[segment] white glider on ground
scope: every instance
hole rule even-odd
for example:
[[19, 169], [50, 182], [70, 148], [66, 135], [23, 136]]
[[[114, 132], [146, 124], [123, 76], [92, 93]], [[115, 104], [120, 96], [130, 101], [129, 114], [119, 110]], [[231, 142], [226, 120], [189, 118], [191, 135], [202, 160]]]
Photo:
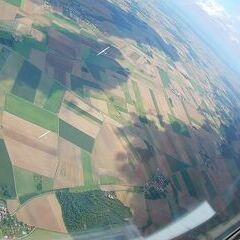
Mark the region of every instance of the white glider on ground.
[[100, 54], [106, 53], [107, 50], [111, 48], [109, 47], [106, 48], [98, 53], [97, 56], [102, 55]]
[[46, 132], [37, 138], [40, 139], [50, 133], [50, 131], [48, 131]]

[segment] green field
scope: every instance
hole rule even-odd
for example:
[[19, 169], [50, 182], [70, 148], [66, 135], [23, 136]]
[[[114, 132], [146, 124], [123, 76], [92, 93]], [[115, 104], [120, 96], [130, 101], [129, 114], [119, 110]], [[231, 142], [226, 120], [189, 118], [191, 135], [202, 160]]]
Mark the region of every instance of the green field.
[[102, 82], [107, 80], [103, 77], [105, 73], [105, 69], [103, 67], [96, 65], [95, 65], [90, 62], [86, 62], [86, 64], [89, 70], [93, 76], [94, 78], [97, 82]]
[[119, 179], [118, 179], [115, 177], [111, 176], [101, 175], [100, 178], [100, 184], [103, 185], [114, 185], [119, 183]]
[[84, 184], [85, 186], [89, 186], [94, 185], [93, 175], [92, 164], [91, 155], [87, 152], [83, 150], [81, 152], [81, 158], [83, 170], [84, 178]]
[[67, 140], [85, 150], [91, 153], [94, 145], [95, 139], [83, 132], [77, 129], [71, 125], [60, 119], [59, 122], [59, 136]]
[[162, 69], [159, 69], [159, 73], [163, 84], [164, 88], [169, 88], [169, 87], [171, 83], [170, 79], [169, 78], [168, 73]]
[[47, 12], [45, 15], [51, 20], [60, 24], [61, 25], [65, 25], [69, 27], [77, 32], [81, 31], [80, 30], [80, 28], [78, 24], [72, 20], [60, 14], [56, 13]]
[[213, 184], [214, 183], [212, 183], [210, 178], [206, 172], [202, 171], [203, 179], [204, 177], [205, 187], [208, 193], [212, 200], [213, 199], [216, 197], [217, 193]]
[[16, 185], [16, 188], [17, 194], [21, 203], [25, 202], [26, 201], [33, 196], [34, 196], [38, 195], [42, 193], [53, 189], [53, 179], [43, 176], [34, 173], [17, 167], [14, 167], [14, 173]]
[[178, 191], [182, 191], [182, 189], [178, 179], [178, 176], [177, 175], [173, 175], [172, 178], [172, 180], [174, 184]]
[[96, 185], [92, 185], [80, 186], [67, 189], [69, 190], [69, 192], [73, 193], [77, 193], [91, 191], [100, 190], [100, 185], [98, 184], [94, 184]]
[[159, 124], [163, 127], [164, 127], [163, 116], [162, 116], [160, 111], [159, 108], [155, 95], [152, 89], [149, 89], [150, 93], [155, 109], [157, 113], [158, 121], [159, 119]]
[[187, 171], [188, 170], [185, 170], [181, 172], [181, 175], [184, 182], [190, 195], [193, 197], [197, 198], [198, 196], [196, 189], [190, 176]]
[[[14, 40], [12, 36], [11, 32], [5, 31], [0, 31], [0, 37], [6, 41], [4, 42], [7, 42], [9, 47], [10, 47], [18, 53], [27, 59], [28, 59], [30, 55], [31, 49], [35, 49], [40, 51], [45, 52], [47, 51], [47, 43], [46, 39], [42, 41], [37, 41], [37, 40], [26, 35], [22, 35], [21, 38], [21, 40]], [[23, 4], [25, 0], [21, 0], [21, 1]]]
[[30, 55], [31, 49], [35, 49], [46, 53], [47, 49], [46, 41], [38, 41], [32, 38], [26, 37], [25, 36], [22, 40], [22, 41], [15, 42], [14, 46], [14, 50], [20, 54], [27, 59], [28, 59]]
[[62, 101], [63, 101], [65, 90], [65, 88], [56, 82], [55, 81], [51, 89], [44, 106], [45, 109], [55, 113], [58, 113], [61, 106]]
[[126, 118], [125, 120], [123, 116], [122, 116], [120, 111], [118, 111], [118, 109], [110, 102], [107, 103], [107, 104], [109, 116], [116, 121], [122, 124], [125, 124], [126, 122]]
[[107, 96], [104, 92], [104, 91], [96, 89], [94, 89], [86, 87], [85, 90], [86, 91], [88, 91], [89, 97], [90, 97], [104, 101], [108, 102], [106, 101], [108, 101], [108, 97]]
[[92, 230], [103, 227], [121, 225], [128, 222], [124, 219], [131, 217], [131, 214], [129, 208], [125, 207], [119, 200], [115, 199], [110, 199], [105, 196], [104, 192], [99, 190], [97, 191], [91, 191], [79, 193], [71, 193], [67, 191], [58, 191], [56, 194], [58, 200], [61, 206], [63, 214], [63, 218], [67, 229], [70, 233], [73, 232], [80, 232], [86, 230]]
[[24, 61], [19, 55], [12, 52], [11, 53], [8, 57], [5, 62], [0, 68], [1, 68], [0, 75], [0, 86], [1, 90], [5, 90], [6, 92], [10, 92], [15, 82], [15, 81]]
[[64, 106], [68, 108], [70, 110], [74, 112], [80, 116], [84, 117], [89, 120], [95, 122], [93, 123], [102, 124], [102, 120], [100, 120], [89, 113], [81, 109], [73, 103], [66, 100], [64, 100]]
[[71, 89], [79, 96], [83, 98], [88, 98], [89, 96], [88, 92], [85, 89], [85, 87], [89, 87], [97, 90], [102, 92], [102, 90], [97, 83], [91, 82], [86, 80], [73, 75], [71, 75]]
[[58, 240], [72, 240], [72, 237], [70, 235], [61, 233], [53, 232], [45, 230], [37, 229], [35, 229], [33, 233], [30, 235], [26, 237], [23, 238], [26, 240]]
[[189, 143], [185, 143], [184, 146], [185, 152], [186, 150], [187, 155], [191, 162], [193, 167], [195, 167], [197, 164], [196, 154], [194, 154], [192, 147], [193, 146]]
[[117, 96], [109, 96], [109, 101], [114, 105], [117, 110], [121, 112], [128, 113], [127, 105], [125, 101], [126, 100], [122, 98]]
[[138, 85], [136, 81], [132, 81], [132, 85], [136, 100], [136, 103], [135, 101], [137, 111], [139, 114], [145, 116], [145, 110], [144, 105], [140, 91]]
[[121, 84], [121, 88], [124, 94], [126, 102], [129, 104], [133, 104], [133, 101], [129, 92], [129, 91], [128, 87], [126, 83], [121, 83], [120, 86]]
[[[123, 71], [118, 63], [110, 58], [105, 56], [104, 54], [102, 55], [96, 56], [96, 53], [93, 51], [89, 51], [89, 53], [90, 54], [86, 55], [85, 62], [86, 60], [86, 65], [92, 69], [89, 69], [89, 70], [94, 72], [94, 74], [92, 75], [98, 76], [99, 73], [105, 69], [109, 69], [113, 71], [117, 71], [121, 70]], [[96, 68], [95, 70], [93, 69]]]
[[0, 72], [4, 64], [11, 52], [9, 51], [11, 50], [7, 50], [9, 49], [2, 47], [4, 48], [0, 49]]
[[189, 167], [191, 166], [186, 163], [182, 161], [178, 160], [171, 156], [167, 154], [165, 154], [166, 159], [168, 164], [170, 168], [173, 173], [180, 171], [182, 171]]
[[13, 170], [9, 156], [5, 145], [4, 140], [0, 139], [0, 199], [4, 200], [9, 199], [15, 198], [16, 196], [14, 180]]
[[205, 93], [204, 89], [194, 80], [189, 78], [189, 80], [191, 84], [195, 91], [197, 91], [200, 95], [204, 95]]
[[169, 114], [169, 116], [170, 124], [174, 132], [179, 135], [187, 137], [190, 137], [190, 133], [189, 132], [186, 124], [172, 115]]
[[38, 125], [49, 130], [57, 133], [58, 131], [58, 117], [52, 113], [45, 110], [27, 101], [11, 94], [7, 94], [6, 96], [5, 103], [5, 109], [6, 111], [19, 117], [34, 124]]
[[186, 106], [185, 105], [184, 101], [182, 99], [181, 102], [185, 112], [188, 119], [189, 123], [191, 123], [191, 118], [189, 114]]
[[38, 87], [41, 77], [41, 71], [29, 62], [25, 61], [22, 66], [21, 70], [19, 72], [16, 80], [14, 85], [12, 89], [12, 92], [13, 94], [31, 102], [34, 102], [36, 91], [37, 87]]
[[54, 79], [50, 77], [43, 73], [41, 77], [41, 79], [36, 92], [34, 103], [39, 106], [43, 107], [45, 104], [47, 100], [49, 94], [55, 81]]
[[4, 0], [4, 1], [9, 3], [15, 6], [20, 7], [21, 7], [25, 0]]

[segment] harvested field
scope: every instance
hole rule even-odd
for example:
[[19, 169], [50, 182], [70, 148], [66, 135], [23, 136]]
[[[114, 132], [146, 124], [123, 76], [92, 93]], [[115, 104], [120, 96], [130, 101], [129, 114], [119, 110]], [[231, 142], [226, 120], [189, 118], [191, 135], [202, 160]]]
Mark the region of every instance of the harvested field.
[[108, 109], [106, 101], [100, 100], [101, 99], [91, 98], [91, 100], [90, 100], [92, 105], [96, 108], [100, 110], [102, 112], [106, 114], [108, 114]]
[[190, 116], [192, 122], [193, 120], [198, 122], [201, 123], [204, 121], [204, 116], [198, 112], [196, 108], [195, 108], [191, 105], [185, 102], [186, 103], [184, 103], [187, 110], [189, 116]]
[[42, 5], [40, 5], [37, 1], [27, 0], [22, 0], [23, 4], [22, 5], [22, 9], [27, 12], [30, 12], [32, 14], [39, 14], [39, 15], [43, 12], [43, 8], [44, 9]]
[[10, 214], [12, 214], [17, 210], [20, 205], [19, 201], [16, 199], [12, 199], [14, 200], [7, 200], [7, 208]]
[[168, 202], [165, 200], [157, 200], [151, 201], [153, 200], [148, 200], [147, 202], [149, 209], [149, 210], [153, 224], [158, 225], [164, 226], [169, 223], [170, 223], [172, 218], [171, 215]]
[[131, 52], [129, 56], [129, 57], [134, 63], [141, 57], [138, 53], [134, 52]]
[[[17, 140], [21, 141], [20, 136], [24, 136], [22, 140], [22, 141], [29, 145], [34, 146], [39, 149], [43, 151], [45, 151], [44, 150], [50, 154], [56, 154], [58, 145], [58, 138], [56, 134], [51, 132], [39, 139], [40, 138], [38, 137], [47, 132], [46, 129], [43, 128], [31, 123], [24, 120], [18, 117], [7, 112], [4, 112], [3, 117], [3, 127], [10, 136], [14, 134], [15, 132], [16, 136], [16, 140]], [[26, 139], [24, 142], [24, 137]]]
[[[108, 89], [107, 88], [106, 85], [104, 89], [104, 85], [99, 84], [101, 85], [99, 86], [103, 86], [102, 87], [104, 90], [106, 87], [107, 91], [107, 93], [111, 95], [113, 95], [120, 98], [125, 98], [124, 93], [122, 90], [122, 88], [118, 85]], [[117, 83], [115, 82], [114, 82], [115, 84]]]
[[[64, 100], [64, 103], [63, 103], [65, 107], [76, 114], [89, 121], [96, 125], [101, 125], [103, 121], [101, 120], [100, 120], [92, 115], [87, 111], [83, 110], [76, 105], [72, 102], [70, 102], [66, 100]], [[92, 108], [90, 107], [89, 107], [90, 109]]]
[[172, 172], [170, 168], [169, 169], [169, 164], [167, 163], [166, 156], [164, 155], [158, 155], [156, 160], [158, 165], [159, 169], [161, 169], [162, 173], [166, 176], [171, 176], [172, 174]]
[[36, 49], [32, 49], [30, 54], [29, 61], [35, 66], [42, 71], [46, 70], [45, 69], [46, 53], [43, 52]]
[[84, 184], [83, 179], [83, 169], [81, 159], [81, 149], [71, 143], [61, 138], [59, 138], [59, 146], [58, 157], [59, 161], [58, 166], [55, 177], [54, 184], [54, 188], [61, 188], [72, 187], [81, 186]]
[[[0, 20], [10, 20], [14, 19], [17, 13], [18, 9], [17, 10], [18, 2], [21, 2], [21, 0], [6, 0], [8, 1], [0, 1], [0, 7], [1, 11]], [[6, 2], [13, 3], [14, 3], [14, 1], [17, 3], [13, 5], [10, 5]]]
[[[183, 190], [185, 191], [182, 191], [179, 195], [179, 203], [180, 207], [182, 207], [186, 209], [189, 209], [189, 207], [193, 207], [198, 205], [199, 204], [199, 200], [195, 199], [194, 197], [190, 196], [186, 189]], [[185, 184], [181, 185], [184, 186], [184, 185]]]
[[67, 232], [62, 218], [62, 213], [61, 208], [54, 194], [46, 194], [48, 195], [43, 195], [34, 199], [20, 209], [17, 213], [17, 219], [29, 225], [33, 225], [39, 228], [58, 232], [65, 233]]
[[152, 131], [151, 133], [153, 137], [154, 140], [155, 138], [155, 143], [157, 143], [157, 145], [161, 152], [167, 153], [168, 154], [177, 158], [178, 156], [178, 155], [172, 141], [171, 136], [168, 129], [168, 131]]
[[69, 124], [73, 126], [77, 129], [92, 137], [92, 138], [96, 138], [99, 132], [100, 128], [97, 124], [95, 124], [83, 117], [79, 115], [78, 115], [64, 106], [62, 106], [59, 115], [59, 117], [63, 120]]
[[92, 156], [94, 168], [97, 172], [102, 171], [104, 169], [115, 174], [110, 176], [115, 177], [124, 182], [132, 183], [136, 183], [140, 181], [136, 176], [136, 175], [128, 161], [128, 155], [121, 142], [118, 135], [117, 136], [116, 128], [107, 124], [104, 124], [96, 140], [96, 141]]
[[72, 72], [72, 69], [73, 65], [72, 61], [71, 61], [67, 59], [61, 58], [58, 54], [48, 53], [46, 59], [46, 64], [52, 66], [54, 69], [54, 76], [59, 82], [65, 86], [66, 86], [66, 74], [68, 71], [68, 73]]
[[[185, 144], [187, 144], [185, 139], [183, 139], [183, 137], [178, 135], [171, 131], [169, 131], [169, 134], [171, 137], [173, 145], [178, 155], [178, 159], [180, 159], [190, 164], [191, 162], [191, 160], [189, 158], [185, 148]], [[188, 144], [190, 144], [189, 142]]]
[[49, 40], [48, 41], [48, 45], [50, 49], [52, 49], [60, 54], [66, 58], [73, 59], [77, 58], [76, 57], [75, 48], [76, 43], [69, 38], [67, 37], [63, 34], [55, 30], [51, 29], [48, 33]]
[[19, 134], [9, 129], [4, 128], [4, 135], [11, 138], [15, 139], [16, 141], [21, 142], [27, 145], [49, 154], [54, 155], [56, 154], [56, 150], [54, 148], [47, 146], [44, 144], [36, 142], [36, 141], [34, 138], [35, 142], [36, 143], [32, 142], [32, 139], [24, 136], [24, 135]]
[[37, 138], [46, 132], [46, 130], [36, 125], [32, 124], [13, 115], [8, 113], [4, 112], [3, 119], [3, 129], [7, 147], [12, 163], [16, 166], [32, 171], [41, 175], [49, 177], [53, 177], [55, 172], [58, 160], [56, 155], [57, 149], [57, 135], [51, 132], [45, 136], [40, 139]]
[[144, 198], [143, 194], [124, 191], [116, 191], [117, 198], [126, 206], [130, 208], [132, 211], [133, 220], [134, 224], [136, 224], [138, 228], [140, 228], [146, 225], [148, 220], [148, 216], [145, 198]]
[[96, 108], [98, 109], [103, 113], [108, 114], [108, 107], [106, 102], [102, 100], [94, 98], [91, 98], [90, 100], [92, 105]]
[[57, 166], [58, 161], [57, 157], [53, 155], [30, 146], [16, 140], [15, 140], [13, 136], [9, 137], [5, 135], [5, 139], [7, 148], [13, 165], [22, 168], [36, 173], [47, 177], [53, 177], [55, 173]]
[[95, 118], [99, 120], [101, 122], [103, 122], [103, 117], [100, 111], [99, 111], [95, 109], [91, 106], [87, 104], [79, 98], [77, 97], [73, 94], [69, 92], [66, 92], [64, 100], [69, 101], [67, 102], [72, 102], [74, 104], [79, 108], [84, 111], [87, 112]]

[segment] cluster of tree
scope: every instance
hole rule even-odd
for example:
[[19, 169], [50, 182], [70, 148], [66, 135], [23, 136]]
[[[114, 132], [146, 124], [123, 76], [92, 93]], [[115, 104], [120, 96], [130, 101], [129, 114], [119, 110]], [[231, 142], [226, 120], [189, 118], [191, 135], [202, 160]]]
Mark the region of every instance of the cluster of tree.
[[125, 207], [118, 199], [114, 198], [109, 198], [105, 192], [99, 190], [83, 192], [73, 193], [66, 190], [64, 191], [57, 191], [56, 195], [60, 204], [62, 208], [63, 216], [65, 224], [69, 232], [73, 233], [89, 229], [90, 228], [105, 227], [110, 225], [114, 225], [123, 224], [131, 215], [129, 208]]
[[13, 47], [15, 40], [12, 34], [8, 32], [4, 31], [0, 31], [0, 44], [1, 44], [5, 45], [9, 47]]
[[6, 198], [11, 198], [12, 196], [10, 191], [7, 185], [3, 185], [1, 186], [0, 187], [0, 195], [4, 196]]
[[154, 200], [155, 199], [159, 199], [164, 198], [166, 197], [167, 189], [170, 183], [170, 180], [160, 172], [158, 171], [154, 177], [153, 175], [153, 178], [145, 183], [144, 188], [144, 192], [145, 198]]

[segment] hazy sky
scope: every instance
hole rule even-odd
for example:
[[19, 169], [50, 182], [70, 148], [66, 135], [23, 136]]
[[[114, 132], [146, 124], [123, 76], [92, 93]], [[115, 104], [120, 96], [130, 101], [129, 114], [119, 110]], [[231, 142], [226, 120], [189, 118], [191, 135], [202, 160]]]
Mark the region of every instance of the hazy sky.
[[218, 2], [222, 4], [225, 8], [227, 11], [231, 11], [235, 13], [240, 9], [240, 0], [218, 0]]
[[213, 21], [220, 26], [223, 31], [225, 31], [226, 36], [228, 36], [229, 40], [233, 42], [233, 44], [236, 44], [236, 47], [240, 47], [240, 31], [239, 27], [240, 23], [239, 11], [237, 10], [240, 10], [240, 0], [195, 0], [197, 5], [201, 8], [201, 10], [205, 11]]
[[240, 73], [240, 64], [239, 60], [240, 56], [240, 13], [240, 0], [173, 0], [165, 0], [172, 6], [178, 7], [182, 13], [182, 16], [188, 23], [199, 35], [224, 61], [226, 61]]

